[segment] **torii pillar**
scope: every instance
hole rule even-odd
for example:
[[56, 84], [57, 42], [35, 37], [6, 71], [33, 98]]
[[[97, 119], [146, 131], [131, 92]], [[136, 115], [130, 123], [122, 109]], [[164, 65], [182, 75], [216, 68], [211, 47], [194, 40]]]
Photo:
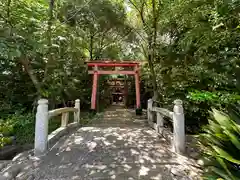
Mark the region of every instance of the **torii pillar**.
[[92, 110], [96, 110], [96, 101], [97, 91], [98, 77], [98, 68], [95, 64], [94, 68], [93, 81], [92, 89], [91, 104], [91, 108]]
[[135, 78], [135, 83], [136, 95], [136, 114], [139, 114], [137, 111], [139, 111], [141, 106], [140, 97], [140, 84], [139, 69], [139, 65], [136, 65], [135, 68], [135, 76], [134, 74]]

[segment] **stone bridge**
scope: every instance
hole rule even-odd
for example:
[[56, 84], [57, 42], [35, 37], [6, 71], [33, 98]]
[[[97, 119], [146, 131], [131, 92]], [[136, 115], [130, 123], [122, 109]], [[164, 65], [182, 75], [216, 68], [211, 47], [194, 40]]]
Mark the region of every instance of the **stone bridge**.
[[[73, 108], [63, 112], [62, 123], [62, 127], [55, 132], [60, 137], [57, 142], [54, 134], [48, 135], [48, 151], [41, 155], [41, 148], [45, 146], [42, 138], [35, 137], [35, 141], [40, 141], [35, 146], [35, 157], [33, 151], [25, 152], [15, 157], [11, 163], [6, 164], [2, 163], [1, 168], [0, 180], [8, 180], [12, 179], [19, 180], [108, 180], [112, 179], [121, 180], [183, 180], [200, 179], [201, 172], [195, 160], [187, 156], [175, 152], [171, 142], [158, 132], [149, 126], [146, 115], [136, 116], [134, 110], [125, 109], [119, 106], [113, 106], [104, 112], [99, 114], [88, 124], [82, 127], [76, 126], [74, 123], [69, 126], [67, 124], [68, 112], [75, 112], [75, 120], [78, 121], [79, 112], [75, 110], [78, 109], [78, 104]], [[60, 111], [49, 111], [48, 116], [59, 114]], [[45, 124], [36, 122], [39, 127], [44, 128]], [[42, 114], [45, 107], [38, 109]], [[36, 129], [36, 137], [39, 130], [44, 129]], [[43, 121], [42, 117], [36, 117]], [[66, 127], [70, 127], [66, 132]]]

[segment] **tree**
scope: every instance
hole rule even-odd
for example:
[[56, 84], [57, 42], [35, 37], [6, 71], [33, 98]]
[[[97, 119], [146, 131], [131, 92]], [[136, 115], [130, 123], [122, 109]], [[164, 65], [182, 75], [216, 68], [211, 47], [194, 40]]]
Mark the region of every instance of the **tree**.
[[152, 81], [154, 94], [154, 99], [157, 100], [159, 95], [155, 69], [154, 68], [154, 62], [156, 59], [156, 49], [158, 34], [159, 13], [160, 11], [161, 5], [160, 1], [152, 0], [129, 0], [130, 6], [131, 4], [134, 10], [135, 10], [137, 15], [136, 16], [140, 21], [142, 23], [137, 26], [141, 28], [141, 32], [139, 33], [142, 39], [144, 39], [143, 44], [141, 44], [143, 53], [148, 61], [149, 66], [151, 74]]
[[[65, 19], [68, 19], [68, 24], [73, 24], [79, 28], [77, 34], [82, 38], [83, 42], [83, 46], [88, 52], [87, 56], [92, 60], [97, 59], [105, 58], [109, 58], [109, 52], [114, 51], [115, 48], [118, 48], [115, 57], [119, 59], [122, 57], [118, 57], [119, 53], [122, 49], [121, 43], [124, 43], [128, 38], [131, 32], [130, 27], [125, 23], [126, 15], [125, 10], [123, 7], [123, 1], [115, 2], [111, 2], [107, 0], [102, 1], [85, 1], [69, 2], [68, 6], [64, 7], [66, 12]], [[85, 5], [79, 11], [79, 4], [83, 4]]]

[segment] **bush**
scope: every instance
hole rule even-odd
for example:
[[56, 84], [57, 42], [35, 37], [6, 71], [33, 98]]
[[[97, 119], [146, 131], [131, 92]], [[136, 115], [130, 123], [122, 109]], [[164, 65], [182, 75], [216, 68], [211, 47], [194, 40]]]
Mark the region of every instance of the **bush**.
[[12, 134], [13, 130], [13, 124], [9, 122], [10, 121], [5, 122], [2, 120], [0, 120], [0, 147], [2, 147], [7, 144], [11, 143], [11, 140], [10, 135]]
[[[188, 127], [190, 130], [186, 129], [189, 131], [191, 130], [194, 132], [201, 130], [202, 125], [206, 125], [208, 122], [207, 123], [207, 118], [209, 115], [208, 110], [212, 107], [220, 110], [224, 112], [227, 112], [228, 107], [237, 102], [240, 100], [240, 95], [239, 95], [235, 93], [231, 93], [223, 91], [216, 91], [212, 92], [208, 91], [203, 91], [193, 90], [188, 93], [187, 97], [184, 102], [184, 109], [186, 116], [187, 121], [186, 123]], [[195, 129], [194, 131], [194, 126], [196, 127]]]
[[[0, 147], [2, 147], [5, 145], [12, 143], [13, 138], [15, 142], [15, 143], [23, 145], [24, 144], [30, 144], [34, 143], [35, 127], [35, 115], [30, 113], [26, 114], [22, 114], [16, 113], [18, 114], [11, 115], [7, 118], [3, 120], [0, 120]], [[48, 134], [55, 130], [61, 126], [61, 116], [57, 116], [52, 118], [49, 120], [49, 125]], [[81, 123], [83, 124], [87, 124], [95, 115], [91, 113], [81, 113]], [[69, 122], [69, 123], [73, 122], [73, 113], [70, 113]]]
[[0, 135], [1, 141], [0, 146], [3, 146], [12, 143], [13, 138], [10, 138], [13, 136], [17, 144], [24, 144], [31, 143], [33, 142], [34, 132], [34, 116], [31, 114], [22, 114], [24, 115], [14, 114], [16, 115], [12, 115], [5, 119], [0, 121]]
[[[30, 113], [28, 114], [18, 115], [14, 115], [8, 118], [7, 121], [7, 122], [11, 122], [12, 125], [13, 123], [13, 129], [12, 133], [15, 137], [17, 145], [18, 144], [30, 144], [34, 143], [35, 129], [35, 115]], [[53, 131], [60, 127], [61, 123], [61, 119], [60, 115], [49, 120], [49, 127], [48, 132], [49, 134]]]
[[12, 135], [14, 135], [17, 144], [26, 144], [33, 143], [35, 127], [35, 119], [33, 114], [29, 113], [30, 114], [25, 114], [21, 115], [17, 114], [11, 116], [6, 119], [5, 122], [9, 122], [13, 126]]
[[[205, 134], [200, 135], [202, 148], [208, 162], [206, 165], [205, 174], [205, 179], [213, 179], [222, 178], [228, 180], [235, 180], [240, 179], [240, 155], [239, 157], [240, 151], [240, 127], [233, 118], [224, 113], [214, 109], [211, 115], [211, 120], [209, 120], [209, 124], [204, 127]], [[240, 120], [240, 116], [235, 116], [236, 120]]]

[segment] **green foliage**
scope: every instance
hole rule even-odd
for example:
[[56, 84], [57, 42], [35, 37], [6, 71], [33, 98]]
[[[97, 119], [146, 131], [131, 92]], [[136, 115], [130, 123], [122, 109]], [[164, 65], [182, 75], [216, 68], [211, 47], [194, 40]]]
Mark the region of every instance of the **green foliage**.
[[[0, 109], [1, 119], [5, 119], [1, 122], [1, 146], [9, 142], [9, 133], [16, 138], [17, 143], [24, 144], [33, 142], [34, 132], [34, 118], [32, 114], [36, 109], [36, 101], [42, 97], [49, 99], [49, 109], [66, 106], [68, 102], [77, 99], [81, 99], [81, 109], [88, 109], [90, 104], [92, 82], [91, 81], [92, 77], [88, 75], [86, 66], [83, 62], [87, 59], [115, 58], [120, 59], [126, 56], [123, 49], [127, 49], [132, 36], [131, 29], [126, 22], [126, 15], [123, 1], [111, 1], [107, 0], [99, 1], [87, 1], [83, 0], [75, 1], [62, 0], [58, 1], [51, 1], [53, 6], [51, 7], [48, 1], [21, 0], [17, 1], [9, 0], [0, 0], [1, 13], [0, 19]], [[100, 99], [103, 103], [109, 94], [103, 84], [100, 84]], [[49, 125], [49, 132], [55, 130], [60, 124], [59, 118], [54, 118]]]
[[[61, 115], [54, 117], [50, 119], [49, 118], [48, 130], [48, 134], [49, 134], [61, 126]], [[73, 118], [71, 116], [68, 118]], [[72, 113], [68, 114], [71, 115], [71, 114]]]
[[8, 122], [4, 122], [3, 120], [0, 120], [0, 148], [7, 144], [11, 143], [11, 139], [8, 137], [12, 134], [13, 130], [13, 124], [11, 124], [11, 123], [7, 121]]
[[[16, 114], [12, 115], [5, 119], [0, 121], [0, 147], [13, 143], [13, 142], [22, 145], [27, 144], [31, 144], [34, 142], [35, 128], [35, 115], [30, 113], [29, 114], [25, 114], [21, 113], [23, 114]], [[49, 134], [61, 126], [61, 116], [57, 116], [52, 118], [49, 120], [49, 127], [48, 132]], [[81, 113], [81, 124], [85, 124], [90, 123], [91, 119], [95, 118], [95, 115], [90, 113]], [[70, 113], [69, 119], [69, 123], [74, 120], [73, 119], [73, 113]]]
[[[112, 1], [108, 0], [94, 1], [82, 0], [72, 1], [66, 0], [52, 1], [52, 7], [47, 1], [21, 0], [17, 1], [9, 0], [0, 0], [1, 13], [0, 20], [0, 108], [1, 119], [5, 119], [19, 111], [24, 114], [35, 111], [36, 101], [41, 97], [48, 98], [50, 109], [66, 105], [69, 100], [81, 99], [81, 107], [88, 109], [90, 104], [92, 78], [88, 75], [84, 61], [90, 59], [143, 59], [148, 60], [148, 65], [143, 65], [141, 75], [147, 93], [158, 90], [159, 98], [163, 107], [172, 108], [172, 102], [178, 98], [183, 99], [188, 131], [198, 131], [201, 125], [206, 123], [209, 107], [215, 107], [224, 111], [231, 104], [239, 101], [239, 89], [236, 88], [240, 63], [238, 50], [240, 43], [240, 35], [239, 30], [240, 22], [238, 13], [240, 6], [239, 1], [205, 0], [201, 1], [195, 0], [165, 0], [161, 1], [151, 0], [132, 0], [128, 1], [118, 0]], [[26, 119], [20, 116], [16, 118], [20, 121], [18, 125], [14, 125], [20, 132], [20, 137], [24, 136], [20, 129], [26, 126], [33, 130], [33, 122], [27, 114]], [[101, 78], [99, 93], [100, 104], [106, 103], [110, 93]], [[134, 102], [135, 95], [129, 93], [129, 101]], [[25, 142], [30, 141], [32, 135], [29, 131], [29, 137]], [[55, 129], [54, 125], [49, 129]]]
[[33, 143], [34, 139], [35, 125], [35, 116], [32, 114], [23, 114], [19, 115], [14, 115], [10, 117], [6, 120], [13, 123], [13, 133], [15, 137], [16, 141], [16, 143], [21, 144], [28, 144]]
[[235, 122], [240, 120], [240, 116], [238, 116], [236, 120], [232, 118], [226, 114], [215, 109], [214, 108], [211, 114], [211, 120], [209, 120], [209, 124], [206, 126], [204, 128], [205, 133], [200, 135], [202, 147], [208, 162], [206, 165], [205, 174], [206, 179], [209, 179], [210, 175], [213, 179], [222, 178], [228, 180], [236, 180], [240, 178], [240, 160], [239, 156], [240, 150], [240, 126]]
[[[34, 125], [35, 121], [34, 116], [31, 114], [25, 114], [19, 115], [21, 114], [10, 115], [7, 119], [2, 120], [3, 125], [0, 131], [3, 135], [3, 137], [8, 138], [8, 140], [10, 136], [14, 136], [15, 142], [16, 143], [21, 144], [32, 143], [34, 138], [35, 124]], [[7, 142], [10, 143], [10, 142], [11, 141]]]
[[[172, 108], [172, 103], [175, 99], [179, 98], [184, 101], [184, 108], [188, 125], [190, 129], [195, 125], [200, 130], [200, 124], [205, 123], [208, 115], [208, 109], [212, 106], [226, 111], [228, 105], [239, 100], [239, 89], [236, 88], [240, 62], [239, 57], [238, 48], [240, 43], [239, 28], [240, 21], [237, 15], [240, 7], [239, 1], [230, 1], [206, 0], [202, 1], [190, 0], [184, 0], [180, 1], [173, 0], [169, 1], [161, 1], [161, 6], [158, 19], [158, 29], [156, 51], [156, 57], [153, 62], [158, 86], [158, 92], [163, 97], [159, 99], [165, 107]], [[150, 72], [150, 68], [147, 65], [142, 72], [145, 85], [153, 88], [150, 81], [152, 76]], [[134, 0], [139, 3], [145, 2], [152, 3], [149, 1], [142, 1]], [[150, 13], [152, 12], [145, 9], [146, 12]]]
[[12, 115], [7, 118], [3, 120], [1, 120], [0, 128], [1, 140], [1, 146], [11, 143], [13, 139], [11, 137], [13, 136], [15, 140], [16, 143], [21, 144], [32, 143], [33, 141], [35, 126], [34, 122], [35, 122], [34, 116], [31, 114], [25, 114], [19, 115], [21, 114], [14, 114], [16, 115]]
[[205, 91], [199, 91], [195, 90], [195, 91], [189, 93], [187, 97], [188, 103], [185, 104], [189, 105], [193, 105], [192, 108], [188, 106], [186, 106], [185, 110], [195, 113], [199, 113], [197, 114], [201, 116], [196, 120], [199, 120], [198, 124], [201, 125], [206, 123], [206, 121], [204, 121], [204, 118], [208, 117], [208, 113], [207, 108], [212, 108], [212, 107], [220, 109], [225, 112], [228, 110], [231, 105], [236, 103], [239, 102], [240, 98], [239, 94], [237, 92], [235, 93], [231, 93], [224, 91], [217, 91], [213, 92]]
[[36, 99], [43, 97], [49, 99], [51, 108], [55, 108], [59, 104], [65, 105], [68, 100], [72, 100], [80, 98], [83, 105], [89, 106], [91, 93], [91, 77], [87, 73], [86, 66], [83, 62], [87, 59], [115, 58], [120, 59], [127, 55], [123, 49], [127, 49], [132, 36], [131, 29], [126, 22], [126, 15], [123, 1], [111, 1], [107, 0], [99, 1], [70, 1], [66, 0], [54, 1], [52, 11], [53, 17], [49, 18], [49, 4], [45, 1], [22, 0], [18, 1], [8, 0], [0, 0], [1, 11], [0, 22], [0, 31], [1, 35], [0, 40], [0, 100], [1, 104], [0, 111], [4, 114], [14, 113], [18, 109], [25, 109], [25, 112], [29, 112], [36, 103]]
[[240, 95], [236, 93], [234, 94], [233, 94], [226, 92], [222, 92], [218, 91], [214, 92], [202, 91], [195, 91], [189, 93], [188, 99], [195, 102], [196, 103], [205, 103], [209, 105], [210, 106], [215, 106], [221, 108], [223, 108], [229, 105], [239, 102], [240, 98]]

